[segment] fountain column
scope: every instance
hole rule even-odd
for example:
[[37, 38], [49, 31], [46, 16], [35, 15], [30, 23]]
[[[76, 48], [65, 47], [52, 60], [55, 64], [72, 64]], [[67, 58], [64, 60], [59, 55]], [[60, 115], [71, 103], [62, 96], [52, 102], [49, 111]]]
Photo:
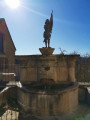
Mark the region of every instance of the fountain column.
[[76, 61], [78, 57], [78, 55], [71, 55], [68, 59], [68, 80], [71, 82], [76, 82], [75, 73], [75, 67]]

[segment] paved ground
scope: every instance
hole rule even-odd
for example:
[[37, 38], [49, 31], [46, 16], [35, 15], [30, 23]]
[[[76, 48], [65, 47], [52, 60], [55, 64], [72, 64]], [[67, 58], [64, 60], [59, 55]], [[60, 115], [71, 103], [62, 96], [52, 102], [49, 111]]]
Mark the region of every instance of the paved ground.
[[7, 110], [0, 118], [0, 120], [18, 120], [18, 117], [19, 113], [15, 111]]

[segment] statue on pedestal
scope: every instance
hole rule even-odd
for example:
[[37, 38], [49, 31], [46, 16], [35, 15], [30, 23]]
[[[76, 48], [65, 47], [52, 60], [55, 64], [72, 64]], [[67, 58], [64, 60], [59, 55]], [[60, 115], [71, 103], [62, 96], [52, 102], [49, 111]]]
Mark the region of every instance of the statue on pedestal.
[[50, 20], [48, 19], [46, 19], [44, 27], [45, 30], [43, 35], [44, 39], [43, 43], [44, 41], [45, 43], [46, 49], [48, 47], [49, 49], [50, 45], [50, 40], [52, 31], [53, 23], [53, 10], [51, 14]]

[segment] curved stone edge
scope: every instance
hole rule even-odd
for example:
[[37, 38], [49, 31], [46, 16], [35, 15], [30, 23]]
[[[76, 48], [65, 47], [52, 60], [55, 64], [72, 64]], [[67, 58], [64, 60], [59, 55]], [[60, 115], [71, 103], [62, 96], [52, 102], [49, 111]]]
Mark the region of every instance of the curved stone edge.
[[62, 90], [54, 90], [56, 91], [52, 90], [40, 90], [34, 89], [30, 90], [26, 88], [17, 88], [20, 89], [25, 92], [28, 93], [36, 94], [43, 95], [41, 94], [46, 95], [52, 95], [61, 94], [65, 92], [71, 91], [79, 87], [78, 82], [74, 83], [73, 84], [73, 85], [66, 88]]

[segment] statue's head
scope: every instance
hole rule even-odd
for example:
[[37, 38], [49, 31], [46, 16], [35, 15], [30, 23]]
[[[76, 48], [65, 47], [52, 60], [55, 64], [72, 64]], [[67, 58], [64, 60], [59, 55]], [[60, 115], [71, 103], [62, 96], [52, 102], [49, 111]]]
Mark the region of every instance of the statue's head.
[[45, 24], [49, 24], [50, 20], [49, 22], [49, 18], [48, 20], [47, 18]]

